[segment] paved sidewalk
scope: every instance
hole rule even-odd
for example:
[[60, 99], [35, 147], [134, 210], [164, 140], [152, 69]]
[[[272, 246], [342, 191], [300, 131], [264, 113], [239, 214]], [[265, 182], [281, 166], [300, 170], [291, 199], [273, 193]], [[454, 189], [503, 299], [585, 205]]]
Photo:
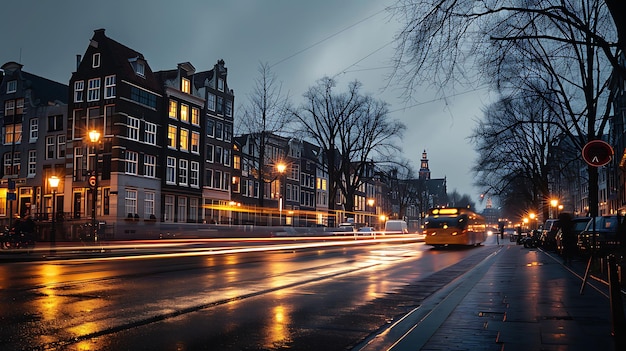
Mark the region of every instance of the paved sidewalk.
[[506, 240], [499, 251], [457, 282], [457, 286], [450, 288], [442, 302], [429, 309], [427, 301], [420, 307], [428, 310], [423, 315], [413, 318], [413, 328], [388, 349], [398, 351], [415, 350], [626, 350], [615, 345], [616, 340], [611, 334], [612, 328], [610, 300], [607, 286], [593, 279], [585, 286], [583, 295], [580, 294], [586, 262], [578, 261], [571, 267], [564, 266], [558, 256], [535, 249], [527, 249]]

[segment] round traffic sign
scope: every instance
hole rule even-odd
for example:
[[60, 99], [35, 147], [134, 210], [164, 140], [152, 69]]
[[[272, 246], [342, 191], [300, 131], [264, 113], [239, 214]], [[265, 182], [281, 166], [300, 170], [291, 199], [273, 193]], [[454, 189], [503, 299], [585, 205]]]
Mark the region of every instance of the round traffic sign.
[[610, 162], [614, 153], [612, 147], [608, 143], [601, 140], [593, 140], [584, 145], [582, 152], [582, 157], [589, 165], [597, 167], [604, 166]]
[[96, 185], [96, 176], [90, 176], [88, 182], [91, 187], [95, 187]]

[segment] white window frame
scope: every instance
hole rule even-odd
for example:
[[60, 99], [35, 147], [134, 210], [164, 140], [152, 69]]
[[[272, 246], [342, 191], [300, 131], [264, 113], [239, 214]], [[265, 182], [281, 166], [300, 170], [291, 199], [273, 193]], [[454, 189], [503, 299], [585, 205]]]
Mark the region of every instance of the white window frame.
[[144, 122], [144, 129], [145, 127], [144, 136], [144, 141], [148, 144], [152, 145], [156, 145], [156, 143], [157, 125], [153, 123], [149, 122]]
[[176, 184], [176, 158], [169, 156], [167, 157], [166, 172], [166, 183], [169, 184]]
[[128, 126], [127, 124], [128, 132], [128, 138], [131, 140], [139, 141], [140, 121], [140, 119], [133, 117], [128, 116]]
[[199, 182], [200, 166], [199, 162], [195, 161], [191, 161], [190, 164], [190, 179], [189, 184], [190, 186], [195, 188], [199, 188]]
[[143, 175], [150, 178], [155, 178], [156, 176], [156, 156], [147, 154], [145, 154], [144, 157], [143, 170], [144, 168]]
[[192, 131], [191, 136], [191, 152], [195, 154], [199, 154], [200, 150], [199, 151], [200, 139], [200, 133], [195, 131]]
[[207, 109], [211, 111], [215, 111], [216, 107], [216, 95], [211, 93], [210, 92], [207, 96]]
[[104, 98], [106, 99], [115, 98], [116, 96], [116, 76], [114, 75], [110, 75], [105, 77], [105, 94]]
[[7, 82], [7, 89], [6, 93], [15, 93], [17, 90], [17, 80], [12, 80]]
[[100, 100], [100, 78], [92, 78], [94, 79], [89, 79], [88, 84], [88, 89], [87, 102], [97, 101]]
[[74, 102], [83, 102], [84, 100], [84, 80], [79, 80], [81, 81], [75, 81], [74, 86]]
[[188, 160], [184, 159], [179, 159], [179, 163], [178, 184], [182, 186], [187, 186], [188, 184], [188, 171], [189, 173], [188, 166]]
[[28, 177], [33, 177], [36, 175], [37, 163], [37, 150], [29, 150], [28, 153]]
[[144, 214], [146, 219], [150, 218], [151, 215], [155, 215], [155, 205], [156, 193], [151, 191], [146, 191], [144, 194]]
[[46, 137], [46, 146], [45, 159], [47, 160], [56, 158], [56, 136], [52, 135]]
[[66, 139], [66, 135], [64, 134], [61, 134], [57, 135], [57, 158], [60, 159], [66, 158], [65, 157]]
[[100, 53], [94, 53], [92, 56], [92, 68], [96, 68], [100, 67], [101, 61], [101, 57]]
[[182, 196], [178, 196], [178, 222], [183, 222], [183, 223], [187, 221], [187, 197]]
[[137, 175], [138, 165], [138, 153], [134, 151], [130, 151], [126, 150], [125, 153], [125, 173], [128, 174]]
[[39, 119], [37, 118], [31, 118], [29, 122], [29, 142], [36, 142], [38, 138], [39, 126]]
[[125, 194], [125, 212], [133, 215], [138, 213], [137, 212], [137, 190], [133, 189], [126, 189]]

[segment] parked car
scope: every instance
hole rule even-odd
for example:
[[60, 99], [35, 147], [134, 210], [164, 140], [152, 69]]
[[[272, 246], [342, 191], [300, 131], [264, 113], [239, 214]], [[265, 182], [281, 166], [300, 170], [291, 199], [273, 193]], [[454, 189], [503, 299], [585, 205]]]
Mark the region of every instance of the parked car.
[[582, 252], [589, 253], [595, 251], [602, 251], [611, 249], [619, 246], [619, 233], [620, 221], [623, 221], [623, 217], [614, 215], [594, 217], [596, 218], [594, 220], [590, 220], [585, 229], [578, 235], [578, 249]]
[[[584, 231], [587, 225], [591, 219], [590, 217], [577, 217], [572, 219], [572, 229], [576, 238]], [[563, 243], [562, 232], [560, 228], [557, 232], [555, 237], [556, 249], [557, 253], [561, 255], [563, 254]]]
[[540, 237], [539, 239], [541, 247], [547, 250], [552, 250], [556, 249], [556, 235], [558, 231], [559, 227], [559, 223], [558, 219], [548, 219], [545, 223]]
[[375, 229], [373, 227], [367, 226], [365, 226], [358, 229], [357, 232], [360, 235], [372, 235], [375, 233]]

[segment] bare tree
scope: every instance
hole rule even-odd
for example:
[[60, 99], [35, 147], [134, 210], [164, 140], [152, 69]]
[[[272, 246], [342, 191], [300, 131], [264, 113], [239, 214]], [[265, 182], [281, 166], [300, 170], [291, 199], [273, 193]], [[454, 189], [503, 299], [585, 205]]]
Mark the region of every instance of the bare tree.
[[260, 207], [264, 206], [265, 185], [273, 180], [272, 175], [276, 174], [271, 159], [266, 153], [268, 141], [273, 135], [285, 130], [289, 124], [289, 95], [282, 92], [282, 85], [271, 71], [269, 64], [260, 62], [258, 70], [259, 76], [255, 81], [254, 89], [248, 97], [249, 102], [243, 109], [243, 116], [240, 123], [239, 128], [243, 133], [251, 134], [250, 140], [254, 143], [255, 165], [253, 172], [261, 185], [258, 202]]
[[354, 194], [367, 178], [367, 166], [384, 158], [399, 149], [394, 142], [401, 138], [405, 126], [398, 121], [389, 119], [387, 104], [360, 92], [361, 84], [357, 81], [350, 83], [347, 91], [343, 93], [334, 93], [335, 81], [325, 76], [304, 94], [306, 100], [298, 110], [294, 110], [293, 114], [302, 126], [304, 134], [315, 141], [322, 149], [328, 165], [329, 183], [329, 207], [333, 210], [338, 194], [343, 194], [345, 210], [352, 211], [354, 207]]
[[[572, 145], [582, 147], [587, 141], [601, 138], [608, 119], [612, 97], [607, 90], [612, 67], [620, 71], [618, 43], [619, 29], [613, 21], [616, 13], [623, 13], [623, 7], [599, 0], [566, 1], [552, 0], [530, 2], [521, 0], [487, 0], [478, 2], [466, 0], [401, 0], [397, 9], [406, 20], [406, 25], [398, 37], [397, 71], [407, 78], [407, 87], [410, 92], [429, 67], [435, 69], [434, 80], [445, 83], [466, 78], [467, 64], [481, 63], [481, 67], [493, 68], [480, 71], [501, 90], [512, 89], [551, 100], [547, 106], [554, 109], [553, 114], [559, 117], [560, 128], [571, 138]], [[591, 214], [597, 213], [597, 168], [589, 167], [589, 198]]]

